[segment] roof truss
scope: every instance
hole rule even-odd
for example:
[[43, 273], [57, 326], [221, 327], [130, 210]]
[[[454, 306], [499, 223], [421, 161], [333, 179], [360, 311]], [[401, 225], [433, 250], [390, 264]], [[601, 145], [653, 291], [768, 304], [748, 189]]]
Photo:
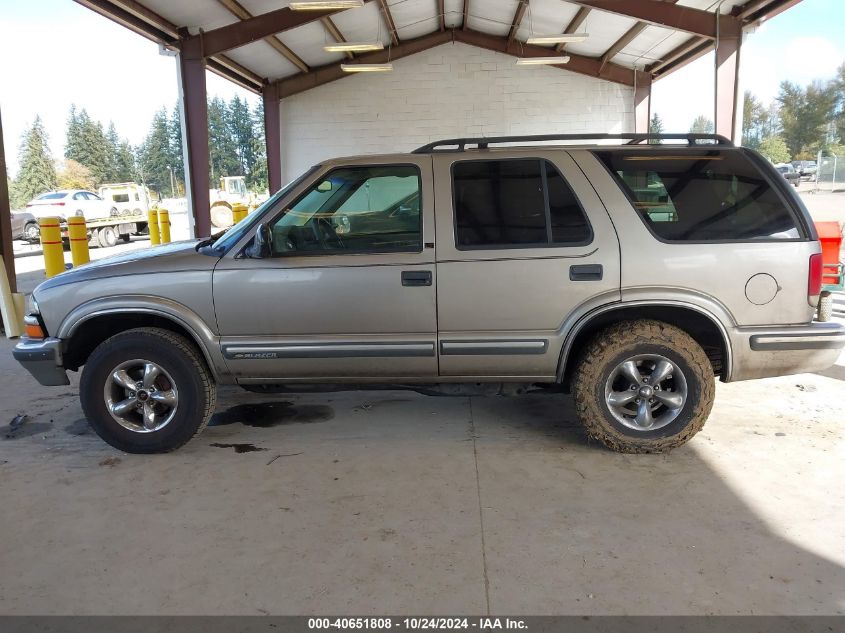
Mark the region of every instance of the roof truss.
[[[449, 42], [460, 42], [474, 46], [518, 57], [546, 57], [550, 51], [546, 48], [508, 40], [506, 36], [496, 36], [467, 29], [432, 33], [410, 40], [406, 40], [390, 51], [378, 51], [358, 56], [361, 63], [383, 63], [390, 59], [398, 59], [421, 52]], [[635, 85], [635, 71], [612, 63], [602, 64], [600, 59], [571, 54], [569, 64], [554, 66], [562, 69], [626, 85]], [[282, 79], [273, 84], [278, 92], [279, 98], [284, 98], [348, 76], [340, 67], [340, 64], [332, 64], [315, 68], [309, 73]]]
[[[276, 82], [285, 96], [343, 77], [337, 64], [312, 68], [278, 38], [278, 34], [319, 20], [326, 32], [338, 42], [347, 41], [332, 19], [337, 10], [298, 12], [285, 7], [260, 15], [253, 15], [237, 0], [219, 0], [239, 21], [225, 26], [196, 34], [170, 22], [144, 5], [144, 0], [75, 0], [80, 4], [170, 49], [179, 49], [186, 58], [205, 59], [209, 69], [252, 91], [260, 92], [269, 81], [225, 56], [224, 52], [263, 39], [282, 56], [297, 67], [301, 73]], [[749, 0], [726, 15], [716, 17], [715, 13], [675, 4], [678, 0], [565, 0], [579, 6], [578, 12], [562, 30], [566, 35], [577, 32], [591, 12], [608, 12], [638, 20], [635, 24], [601, 55], [595, 58], [570, 54], [570, 63], [560, 68], [629, 85], [633, 83], [634, 69], [612, 63], [613, 58], [624, 50], [647, 26], [656, 25], [690, 34], [689, 39], [646, 68], [645, 72], [653, 79], [659, 79], [711, 50], [717, 33], [722, 37], [737, 37], [742, 28], [777, 14], [797, 4], [801, 0]], [[500, 37], [469, 29], [471, 0], [463, 0], [461, 27], [449, 29], [446, 25], [444, 0], [434, 0], [432, 13], [436, 13], [437, 31], [402, 43], [387, 0], [363, 0], [376, 3], [390, 35], [391, 49], [360, 55], [347, 52], [346, 57], [375, 62], [400, 58], [449, 41], [458, 41], [511, 55], [528, 56], [548, 55], [549, 48], [530, 46], [515, 40], [530, 0], [517, 0], [515, 12], [506, 36]], [[566, 50], [566, 43], [554, 47], [559, 52]]]

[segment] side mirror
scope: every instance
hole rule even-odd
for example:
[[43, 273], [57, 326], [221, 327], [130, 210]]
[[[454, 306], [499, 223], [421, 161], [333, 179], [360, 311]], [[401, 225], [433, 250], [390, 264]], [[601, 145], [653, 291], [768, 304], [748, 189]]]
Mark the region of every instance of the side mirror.
[[327, 192], [332, 190], [333, 186], [331, 180], [325, 180], [320, 183], [317, 187], [317, 192]]
[[247, 248], [245, 253], [247, 257], [257, 259], [270, 257], [272, 250], [272, 234], [269, 226], [263, 223], [258, 226], [255, 236], [251, 245]]

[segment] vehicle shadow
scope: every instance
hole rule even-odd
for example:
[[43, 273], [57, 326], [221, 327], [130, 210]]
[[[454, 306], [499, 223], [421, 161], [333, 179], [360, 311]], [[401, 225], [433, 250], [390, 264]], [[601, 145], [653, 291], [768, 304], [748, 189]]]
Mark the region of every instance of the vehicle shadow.
[[[845, 566], [815, 552], [840, 552], [843, 495], [809, 491], [826, 468], [840, 470], [834, 451], [821, 453], [799, 446], [774, 448], [775, 435], [740, 438], [730, 420], [710, 419], [711, 426], [685, 446], [665, 455], [621, 455], [587, 439], [576, 420], [571, 397], [542, 395], [515, 399], [472, 399], [492, 611], [513, 613], [736, 614], [845, 614]], [[802, 450], [815, 453], [811, 469]], [[756, 500], [753, 508], [742, 496]]]

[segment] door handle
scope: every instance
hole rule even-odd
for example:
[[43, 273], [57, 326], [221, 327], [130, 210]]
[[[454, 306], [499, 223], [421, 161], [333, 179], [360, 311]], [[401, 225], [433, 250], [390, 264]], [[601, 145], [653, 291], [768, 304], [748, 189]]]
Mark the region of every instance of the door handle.
[[432, 286], [432, 275], [431, 271], [402, 271], [401, 276], [402, 286]]
[[580, 265], [571, 265], [569, 271], [569, 279], [572, 281], [595, 281], [602, 280], [603, 276], [603, 266], [600, 264], [584, 264]]

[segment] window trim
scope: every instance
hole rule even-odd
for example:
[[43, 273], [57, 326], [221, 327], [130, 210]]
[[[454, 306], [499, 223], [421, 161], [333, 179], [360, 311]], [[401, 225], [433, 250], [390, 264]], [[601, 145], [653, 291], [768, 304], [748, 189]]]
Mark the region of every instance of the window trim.
[[309, 194], [314, 186], [334, 172], [343, 169], [390, 167], [410, 167], [415, 168], [418, 180], [420, 202], [419, 218], [420, 216], [419, 247], [416, 251], [400, 247], [388, 249], [325, 250], [302, 252], [292, 251], [281, 253], [271, 253], [268, 259], [278, 259], [296, 257], [316, 257], [338, 255], [394, 254], [401, 253], [418, 254], [424, 252], [424, 192], [422, 171], [417, 163], [382, 163], [339, 165], [331, 168], [325, 172], [320, 172], [318, 176], [308, 183], [305, 190], [270, 219], [264, 222], [272, 227], [291, 207], [297, 204]]
[[[775, 181], [759, 162], [753, 152], [745, 148], [727, 148], [709, 149], [706, 151], [717, 151], [723, 153], [734, 151], [739, 151], [757, 171], [776, 194], [794, 222], [796, 228], [802, 235], [796, 238], [741, 238], [710, 240], [690, 240], [668, 239], [657, 234], [651, 225], [637, 208], [631, 194], [630, 188], [618, 174], [611, 169], [598, 154], [605, 153], [619, 153], [619, 148], [610, 148], [590, 151], [592, 155], [612, 179], [629, 203], [634, 214], [657, 241], [669, 245], [683, 245], [734, 244], [738, 243], [757, 244], [804, 242], [813, 241], [802, 213], [796, 210], [793, 202], [785, 198], [779, 182]], [[682, 151], [677, 147], [671, 146], [664, 149], [674, 152]], [[778, 172], [777, 177], [786, 184], [786, 179]], [[658, 155], [661, 150], [651, 149], [650, 151]]]
[[[593, 243], [595, 234], [587, 212], [571, 185], [558, 166], [548, 158], [536, 157], [491, 157], [453, 161], [450, 168], [452, 216], [453, 234], [455, 248], [459, 251], [493, 251], [502, 250], [550, 248], [569, 248], [589, 245]], [[458, 237], [458, 231], [455, 177], [455, 168], [457, 164], [500, 162], [507, 161], [513, 162], [534, 161], [540, 162], [540, 174], [543, 190], [545, 218], [546, 241], [529, 243], [480, 245], [460, 245]], [[552, 242], [553, 235], [546, 163], [550, 163], [562, 180], [572, 195], [586, 223], [588, 234], [586, 240], [567, 242]]]

